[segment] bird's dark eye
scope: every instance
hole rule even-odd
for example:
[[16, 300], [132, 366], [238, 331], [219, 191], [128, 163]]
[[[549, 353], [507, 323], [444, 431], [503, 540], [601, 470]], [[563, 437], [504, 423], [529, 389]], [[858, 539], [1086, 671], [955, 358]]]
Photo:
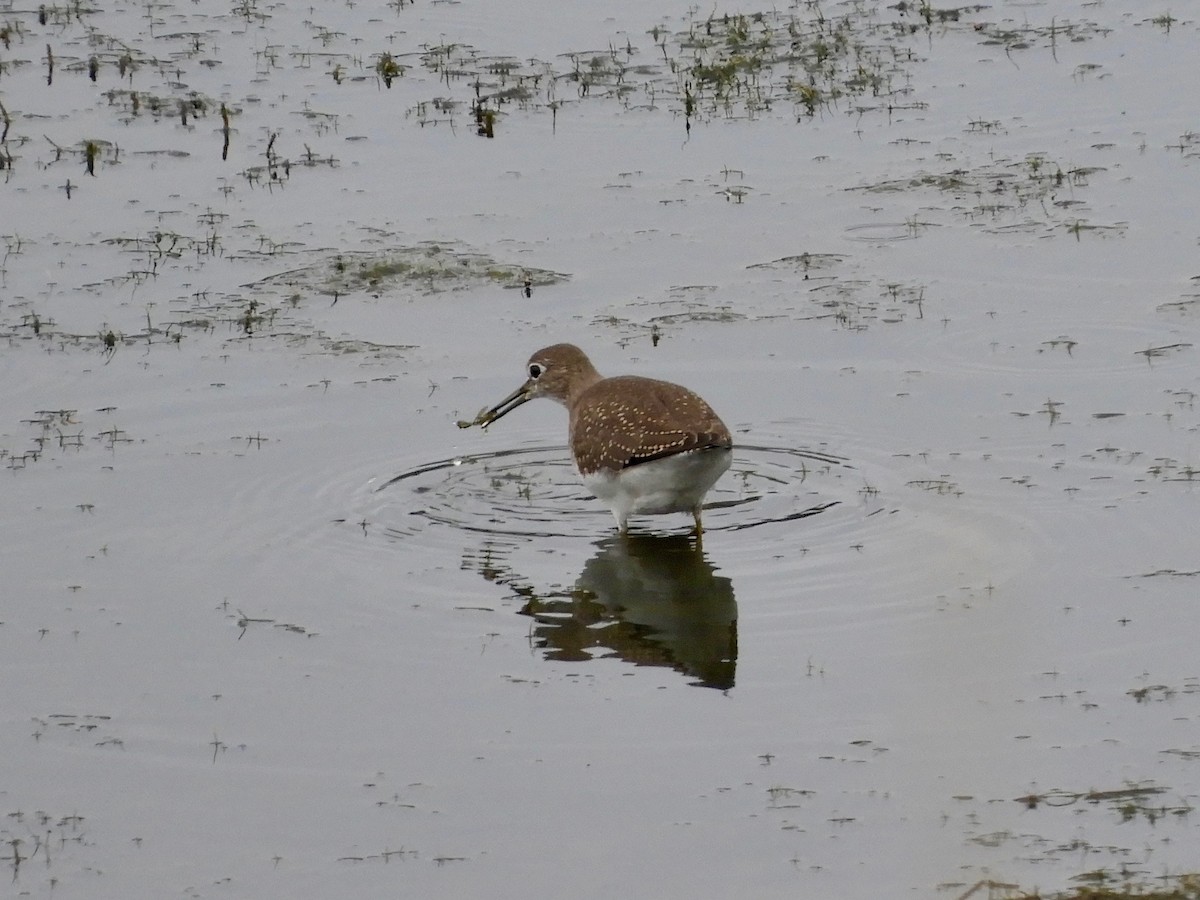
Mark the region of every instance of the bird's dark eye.
[[529, 365], [529, 377], [534, 380], [538, 379], [544, 371], [544, 369], [540, 364], [534, 363]]

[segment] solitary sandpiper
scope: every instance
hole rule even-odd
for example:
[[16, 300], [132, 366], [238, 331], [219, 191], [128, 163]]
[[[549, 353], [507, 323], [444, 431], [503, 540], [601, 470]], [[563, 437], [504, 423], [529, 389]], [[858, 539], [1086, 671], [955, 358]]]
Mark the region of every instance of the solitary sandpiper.
[[706, 402], [695, 393], [677, 384], [638, 376], [602, 377], [578, 346], [557, 343], [534, 353], [527, 363], [527, 380], [500, 403], [479, 413], [473, 421], [458, 421], [459, 427], [487, 426], [527, 401], [543, 395], [562, 404], [569, 410], [569, 444], [574, 461], [585, 486], [612, 510], [620, 532], [626, 532], [630, 515], [690, 512], [694, 518], [696, 535], [702, 534], [701, 513], [704, 496], [731, 464], [732, 442], [729, 430]]

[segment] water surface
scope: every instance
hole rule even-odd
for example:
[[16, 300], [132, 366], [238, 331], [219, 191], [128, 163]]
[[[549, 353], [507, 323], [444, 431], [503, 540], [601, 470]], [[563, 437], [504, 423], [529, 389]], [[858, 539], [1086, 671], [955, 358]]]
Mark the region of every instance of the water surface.
[[[0, 366], [0, 544], [3, 548], [0, 858], [18, 897], [292, 896], [582, 896], [960, 896], [982, 881], [1056, 891], [1082, 875], [1140, 884], [1194, 869], [1200, 672], [1196, 664], [1196, 176], [1195, 21], [1143, 3], [1009, 3], [921, 13], [872, 3], [699, 11], [682, 4], [617, 4], [349, 3], [307, 8], [202, 2], [31, 9], [1, 5]], [[453, 426], [515, 387], [530, 351], [560, 340], [581, 344], [603, 372], [668, 377], [697, 389], [734, 429], [740, 451], [710, 499], [702, 548], [686, 539], [688, 516], [644, 519], [627, 542], [573, 476], [560, 408], [536, 403], [485, 432]]]

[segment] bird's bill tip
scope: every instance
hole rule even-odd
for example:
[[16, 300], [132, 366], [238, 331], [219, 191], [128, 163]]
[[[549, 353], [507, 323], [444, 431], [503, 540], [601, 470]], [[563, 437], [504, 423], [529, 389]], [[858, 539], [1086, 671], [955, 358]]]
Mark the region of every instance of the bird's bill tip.
[[529, 400], [533, 397], [532, 385], [528, 382], [523, 384], [495, 406], [482, 410], [472, 424], [477, 424], [485, 428]]

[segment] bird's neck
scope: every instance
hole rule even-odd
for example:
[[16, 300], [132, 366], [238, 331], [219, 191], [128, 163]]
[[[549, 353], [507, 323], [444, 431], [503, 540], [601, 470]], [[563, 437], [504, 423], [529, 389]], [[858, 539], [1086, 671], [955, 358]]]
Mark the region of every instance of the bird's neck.
[[581, 369], [572, 380], [569, 394], [566, 399], [566, 404], [570, 410], [574, 407], [579, 397], [595, 384], [603, 379], [594, 367], [588, 365], [585, 369]]

